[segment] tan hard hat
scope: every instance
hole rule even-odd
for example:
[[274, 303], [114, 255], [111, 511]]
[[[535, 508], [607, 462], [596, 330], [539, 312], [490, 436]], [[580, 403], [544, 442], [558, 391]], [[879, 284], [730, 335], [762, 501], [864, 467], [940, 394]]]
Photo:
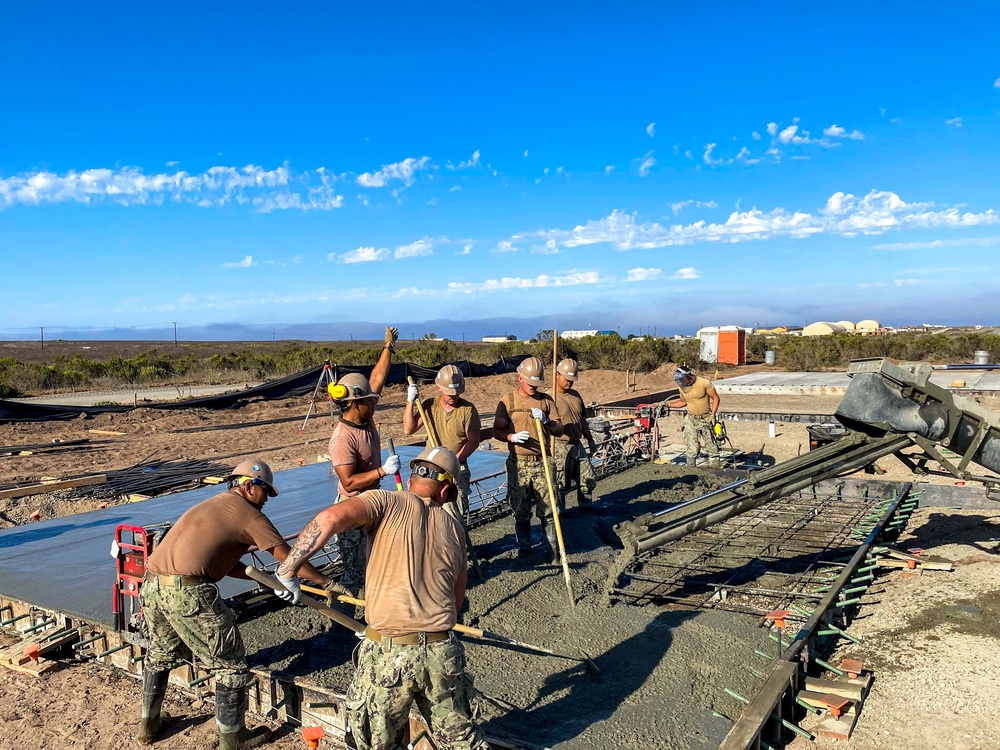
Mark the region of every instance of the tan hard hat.
[[254, 458], [244, 461], [235, 467], [230, 475], [225, 478], [227, 481], [235, 479], [241, 482], [246, 479], [252, 480], [256, 483], [263, 484], [267, 489], [269, 497], [276, 497], [279, 493], [275, 488], [273, 482], [273, 473], [268, 464], [257, 458]]
[[572, 382], [577, 380], [579, 376], [579, 368], [578, 363], [575, 359], [567, 358], [559, 362], [555, 371], [567, 380]]
[[344, 386], [347, 390], [347, 395], [339, 400], [346, 401], [354, 401], [366, 398], [378, 398], [377, 394], [373, 393], [369, 380], [365, 376], [358, 373], [350, 373], [345, 375], [338, 381], [338, 385]]
[[521, 362], [517, 368], [517, 373], [530, 382], [544, 383], [544, 366], [541, 360], [536, 357], [528, 357]]
[[435, 384], [444, 392], [449, 395], [458, 395], [464, 392], [465, 388], [465, 379], [460, 369], [454, 365], [445, 365], [438, 373], [435, 379]]
[[424, 474], [417, 475], [456, 485], [460, 471], [460, 464], [456, 454], [448, 448], [438, 446], [426, 447], [410, 464], [411, 471], [417, 471], [417, 466], [422, 463], [430, 464], [439, 469], [443, 473], [436, 476], [428, 476]]

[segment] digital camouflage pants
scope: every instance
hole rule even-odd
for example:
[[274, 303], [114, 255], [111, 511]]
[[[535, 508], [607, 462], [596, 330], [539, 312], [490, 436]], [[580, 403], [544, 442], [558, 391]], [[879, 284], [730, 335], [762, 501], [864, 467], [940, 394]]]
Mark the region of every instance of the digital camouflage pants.
[[694, 416], [687, 413], [684, 420], [684, 441], [688, 466], [695, 466], [700, 450], [699, 442], [704, 444], [705, 451], [709, 459], [709, 466], [718, 466], [720, 458], [719, 448], [714, 439], [712, 432], [712, 418], [710, 414], [702, 416]]
[[552, 517], [552, 511], [548, 498], [548, 490], [543, 463], [539, 461], [531, 461], [517, 460], [511, 456], [506, 460], [506, 469], [508, 485], [508, 501], [516, 521], [530, 521], [533, 509], [539, 520]]
[[593, 498], [593, 491], [597, 483], [593, 468], [582, 444], [556, 440], [554, 454], [557, 484], [564, 500], [568, 495], [571, 488], [575, 483], [578, 493], [578, 502], [590, 502]]
[[347, 692], [346, 708], [351, 735], [358, 750], [394, 750], [403, 747], [403, 733], [407, 725], [411, 705], [415, 704], [428, 725], [436, 746], [442, 750], [488, 750], [489, 746], [472, 719], [470, 702], [474, 691], [472, 677], [465, 670], [465, 654], [461, 644], [453, 634], [449, 639], [425, 645], [402, 646], [365, 639], [355, 651], [356, 671]]
[[[367, 546], [364, 529], [359, 528], [347, 530], [335, 536], [343, 564], [343, 569], [338, 583], [347, 588], [356, 598], [362, 594], [364, 587], [367, 562]], [[337, 504], [348, 498], [339, 494]]]
[[144, 617], [143, 622], [144, 632], [149, 644], [143, 667], [148, 673], [172, 669], [192, 661], [212, 673], [219, 684], [235, 689], [241, 688], [250, 682], [244, 645], [231, 611], [222, 598], [216, 585], [211, 583], [182, 587], [161, 584], [156, 576], [147, 573], [140, 594]]

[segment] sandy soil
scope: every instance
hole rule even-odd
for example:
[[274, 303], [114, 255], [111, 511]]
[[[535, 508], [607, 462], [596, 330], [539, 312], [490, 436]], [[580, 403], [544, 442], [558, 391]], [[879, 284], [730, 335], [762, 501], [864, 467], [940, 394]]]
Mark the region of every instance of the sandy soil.
[[[486, 557], [487, 581], [472, 589], [465, 621], [574, 654], [583, 647], [598, 659], [604, 680], [593, 683], [577, 664], [483, 645], [469, 645], [470, 667], [487, 698], [482, 701], [483, 719], [493, 731], [503, 735], [513, 723], [531, 728], [541, 741], [573, 747], [659, 746], [680, 727], [688, 747], [712, 747], [728, 726], [710, 715], [716, 692], [700, 690], [701, 676], [711, 682], [728, 663], [715, 655], [745, 648], [738, 627], [712, 613], [662, 612], [656, 615], [616, 605], [599, 615], [595, 601], [607, 566], [606, 538], [587, 517], [567, 520], [567, 533], [581, 551], [573, 563], [580, 606], [572, 615], [564, 611], [565, 587], [558, 569], [527, 566], [515, 560], [509, 519], [473, 532]], [[1000, 514], [922, 511], [911, 522], [916, 544], [957, 563], [957, 571], [904, 579], [894, 572], [875, 590], [882, 605], [865, 610], [850, 632], [866, 637], [863, 649], [844, 652], [874, 664], [879, 675], [852, 744], [862, 748], [938, 748], [943, 736], [955, 748], [993, 748], [998, 712], [993, 678], [1000, 667], [997, 645], [998, 591], [995, 566]], [[277, 470], [316, 460], [325, 452], [332, 424], [326, 411], [312, 417], [303, 435], [298, 432], [308, 399], [260, 403], [222, 412], [143, 409], [127, 414], [49, 423], [0, 425], [0, 445], [18, 445], [88, 437], [109, 442], [85, 450], [0, 458], [0, 482], [22, 482], [127, 467], [144, 460], [194, 458], [233, 463], [250, 454], [263, 455]], [[0, 670], [0, 750], [25, 746], [113, 748], [133, 746], [130, 735], [139, 703], [139, 684], [100, 666], [80, 665], [37, 679]], [[778, 425], [778, 437], [769, 440], [766, 423], [728, 423], [735, 447], [752, 451], [762, 446], [779, 461], [809, 448], [804, 425]], [[184, 749], [210, 746], [215, 734], [210, 707], [172, 695], [167, 708], [182, 717], [176, 732], [159, 746]], [[254, 659], [289, 666], [304, 658], [302, 645], [320, 637], [334, 645], [339, 638], [324, 619], [306, 614], [281, 647], [261, 643]], [[52, 495], [0, 502], [0, 527], [25, 522], [36, 508], [46, 518], [94, 509], [99, 501]], [[723, 410], [833, 413], [837, 399], [799, 397], [724, 396]], [[626, 396], [622, 372], [585, 371], [578, 387], [588, 401], [611, 401]], [[469, 381], [468, 395], [484, 413], [492, 413], [499, 397], [514, 385], [513, 375]], [[399, 426], [404, 388], [387, 388], [379, 415], [384, 435], [404, 440]], [[179, 430], [287, 417], [294, 420], [271, 425], [190, 433]], [[672, 387], [669, 370], [639, 377], [640, 393]], [[631, 652], [656, 656], [630, 671], [621, 668], [627, 655], [614, 649], [623, 642]], [[525, 676], [521, 684], [496, 684], [497, 667]], [[890, 479], [911, 477], [894, 459], [882, 459]], [[504, 601], [504, 593], [524, 587], [530, 607]], [[276, 747], [301, 746], [301, 737], [291, 732]], [[336, 663], [329, 668], [346, 670], [347, 639]], [[125, 436], [94, 435], [89, 429], [121, 431]], [[667, 666], [686, 664], [687, 670], [660, 675]], [[614, 478], [602, 481], [598, 494], [608, 494]], [[734, 690], [742, 677], [726, 673]], [[671, 712], [663, 713], [664, 694]]]

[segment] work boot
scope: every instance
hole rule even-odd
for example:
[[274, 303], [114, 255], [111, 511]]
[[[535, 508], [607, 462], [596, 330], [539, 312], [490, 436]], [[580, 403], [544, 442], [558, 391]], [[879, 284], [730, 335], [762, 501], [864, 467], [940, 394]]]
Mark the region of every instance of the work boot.
[[169, 670], [151, 672], [143, 670], [143, 698], [140, 725], [137, 740], [141, 745], [148, 745], [154, 742], [163, 726], [169, 721], [169, 716], [160, 710], [165, 696], [169, 674]]
[[550, 564], [558, 560], [557, 554], [558, 542], [554, 521], [550, 518], [541, 519], [545, 543], [542, 548], [543, 558], [545, 562]]
[[696, 467], [697, 463], [697, 456], [690, 454], [686, 454], [686, 465], [689, 467]]
[[531, 533], [531, 522], [529, 518], [526, 520], [515, 520], [515, 536], [518, 547], [518, 557], [524, 557], [532, 554]]
[[578, 493], [578, 506], [581, 511], [587, 512], [591, 512], [595, 510], [593, 506], [594, 501], [592, 496], [588, 494]]
[[247, 750], [261, 746], [271, 739], [271, 730], [265, 726], [260, 726], [250, 731], [245, 725], [245, 717], [247, 705], [246, 687], [232, 688], [216, 683], [216, 719], [220, 741], [220, 750]]

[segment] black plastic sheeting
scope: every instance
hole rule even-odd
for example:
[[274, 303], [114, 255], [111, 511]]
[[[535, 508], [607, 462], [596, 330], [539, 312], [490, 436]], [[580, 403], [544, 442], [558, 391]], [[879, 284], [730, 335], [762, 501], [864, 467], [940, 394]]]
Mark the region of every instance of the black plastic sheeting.
[[[234, 408], [249, 400], [278, 400], [311, 394], [315, 390], [324, 366], [320, 366], [251, 388], [227, 394], [180, 401], [147, 403], [142, 406], [160, 409], [188, 409], [192, 408], [221, 409]], [[83, 406], [28, 403], [0, 399], [0, 423], [45, 421], [74, 419], [81, 415], [91, 416], [96, 414], [129, 412], [137, 407], [124, 405]], [[526, 355], [500, 358], [491, 365], [482, 365], [466, 360], [447, 363], [457, 366], [467, 379], [514, 372]], [[405, 362], [390, 365], [386, 385], [405, 384], [409, 376], [418, 381], [432, 382], [442, 366], [431, 368], [423, 367], [412, 363]], [[369, 378], [374, 366], [345, 366], [332, 364], [331, 369], [335, 381], [347, 374], [357, 372]]]

